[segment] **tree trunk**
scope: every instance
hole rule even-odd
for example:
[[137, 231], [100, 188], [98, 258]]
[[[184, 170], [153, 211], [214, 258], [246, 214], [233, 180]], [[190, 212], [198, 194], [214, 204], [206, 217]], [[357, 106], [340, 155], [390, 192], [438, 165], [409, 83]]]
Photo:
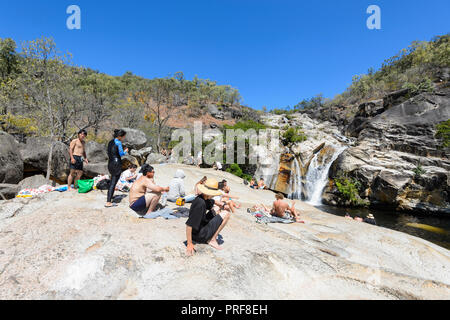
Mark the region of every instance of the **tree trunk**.
[[51, 140], [50, 149], [48, 157], [47, 167], [46, 180], [49, 181], [50, 181], [51, 170], [52, 166], [52, 156], [54, 143], [53, 139], [53, 135], [51, 138]]

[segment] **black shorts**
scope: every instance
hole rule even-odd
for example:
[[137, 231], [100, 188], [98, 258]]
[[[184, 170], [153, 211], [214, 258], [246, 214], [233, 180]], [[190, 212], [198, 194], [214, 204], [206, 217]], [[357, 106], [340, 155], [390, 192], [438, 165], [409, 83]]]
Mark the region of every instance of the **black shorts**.
[[75, 159], [75, 163], [74, 165], [71, 161], [70, 164], [70, 169], [75, 170], [83, 171], [83, 160], [81, 156], [74, 155], [73, 158]]
[[216, 215], [215, 217], [210, 220], [208, 224], [202, 227], [197, 233], [193, 234], [192, 235], [192, 240], [196, 242], [197, 243], [205, 244], [209, 242], [212, 238], [219, 228], [223, 221], [222, 217], [220, 215]]

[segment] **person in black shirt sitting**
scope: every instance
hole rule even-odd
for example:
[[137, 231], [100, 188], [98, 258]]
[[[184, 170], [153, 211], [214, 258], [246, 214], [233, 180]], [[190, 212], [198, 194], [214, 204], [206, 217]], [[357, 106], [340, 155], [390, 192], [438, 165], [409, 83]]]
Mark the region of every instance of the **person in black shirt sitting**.
[[[186, 223], [187, 249], [186, 254], [189, 256], [193, 255], [195, 250], [193, 242], [207, 244], [218, 250], [222, 249], [216, 240], [220, 232], [225, 226], [229, 220], [231, 213], [225, 210], [227, 204], [217, 201], [215, 201], [211, 198], [222, 194], [219, 188], [217, 180], [213, 179], [207, 179], [205, 183], [197, 186], [201, 193], [193, 202], [190, 208], [189, 217]], [[222, 210], [217, 214], [212, 209], [215, 204]]]

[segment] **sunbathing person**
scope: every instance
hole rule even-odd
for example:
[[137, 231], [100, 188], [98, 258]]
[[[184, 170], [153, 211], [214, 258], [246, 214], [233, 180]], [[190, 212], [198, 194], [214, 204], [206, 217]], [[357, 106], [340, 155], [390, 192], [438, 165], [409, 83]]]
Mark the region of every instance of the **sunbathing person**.
[[153, 167], [147, 164], [144, 164], [141, 169], [142, 176], [138, 180], [134, 182], [130, 190], [129, 198], [130, 208], [140, 215], [144, 216], [149, 213], [154, 212], [158, 204], [161, 197], [161, 192], [167, 192], [170, 190], [169, 187], [162, 187], [155, 184], [154, 179], [154, 174], [155, 172]]
[[223, 189], [223, 192], [221, 201], [225, 202], [229, 207], [234, 214], [236, 208], [239, 209], [241, 208], [241, 205], [231, 199], [239, 199], [239, 197], [230, 195], [230, 188], [229, 186], [225, 186]]
[[250, 188], [255, 189], [258, 187], [258, 184], [257, 184], [255, 179], [253, 177], [250, 182]]
[[273, 207], [271, 211], [271, 215], [276, 216], [283, 219], [294, 219], [296, 222], [300, 223], [304, 223], [304, 222], [300, 220], [300, 217], [297, 213], [295, 207], [295, 203], [293, 200], [291, 208], [285, 201], [283, 201], [284, 197], [283, 194], [279, 193], [275, 195], [276, 199], [277, 200], [273, 203]]
[[[195, 248], [193, 242], [208, 244], [214, 248], [220, 250], [222, 249], [216, 240], [220, 232], [225, 226], [230, 218], [230, 214], [228, 211], [224, 210], [225, 204], [216, 202], [211, 198], [221, 195], [221, 192], [218, 188], [218, 182], [214, 179], [207, 179], [204, 184], [199, 184], [198, 187], [201, 193], [194, 201], [191, 206], [189, 213], [189, 217], [186, 223], [187, 248], [186, 253], [188, 256], [193, 255]], [[216, 205], [221, 206], [220, 211], [216, 214], [211, 210]]]

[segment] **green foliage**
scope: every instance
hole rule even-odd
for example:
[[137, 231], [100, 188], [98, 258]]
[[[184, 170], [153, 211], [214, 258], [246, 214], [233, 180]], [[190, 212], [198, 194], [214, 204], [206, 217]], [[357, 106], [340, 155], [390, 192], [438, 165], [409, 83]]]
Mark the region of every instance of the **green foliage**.
[[442, 146], [443, 148], [447, 148], [450, 147], [450, 119], [441, 123], [436, 126], [437, 133], [436, 134], [436, 138], [441, 139], [442, 141]]
[[423, 79], [423, 80], [416, 84], [407, 82], [403, 86], [403, 88], [405, 88], [409, 89], [411, 97], [412, 96], [414, 96], [423, 92], [433, 92], [434, 90], [434, 86], [432, 81], [427, 77]]
[[21, 133], [29, 135], [35, 134], [38, 130], [37, 123], [35, 119], [9, 113], [5, 115], [0, 115], [0, 124], [3, 130], [7, 132]]
[[381, 98], [390, 92], [404, 88], [408, 88], [412, 91], [411, 96], [423, 92], [429, 92], [433, 90], [433, 82], [439, 79], [436, 77], [441, 69], [450, 66], [450, 34], [441, 35], [436, 37], [430, 41], [415, 41], [407, 48], [402, 50], [396, 55], [384, 61], [381, 68], [375, 72], [373, 68], [369, 69], [367, 74], [359, 75], [355, 75], [351, 84], [344, 93], [336, 96], [329, 104], [334, 105], [345, 105], [358, 104], [364, 101]]
[[243, 120], [245, 121], [240, 121], [238, 122], [234, 125], [224, 125], [224, 128], [227, 129], [232, 129], [236, 130], [240, 129], [244, 131], [245, 132], [250, 129], [254, 129], [256, 131], [265, 129], [269, 128], [267, 126], [261, 123], [251, 120]]
[[348, 201], [351, 205], [356, 206], [365, 206], [367, 203], [359, 197], [359, 189], [361, 188], [361, 184], [356, 180], [348, 177], [343, 174], [334, 180], [334, 182], [343, 200]]
[[415, 174], [415, 176], [416, 178], [421, 176], [427, 172], [423, 169], [423, 168], [420, 163], [419, 163], [413, 171]]
[[288, 145], [303, 142], [307, 140], [307, 137], [300, 128], [289, 127], [286, 131], [283, 132], [282, 136], [284, 145]]
[[242, 178], [243, 172], [239, 165], [235, 163], [232, 163], [226, 170], [226, 172], [232, 173], [232, 174], [237, 176]]

